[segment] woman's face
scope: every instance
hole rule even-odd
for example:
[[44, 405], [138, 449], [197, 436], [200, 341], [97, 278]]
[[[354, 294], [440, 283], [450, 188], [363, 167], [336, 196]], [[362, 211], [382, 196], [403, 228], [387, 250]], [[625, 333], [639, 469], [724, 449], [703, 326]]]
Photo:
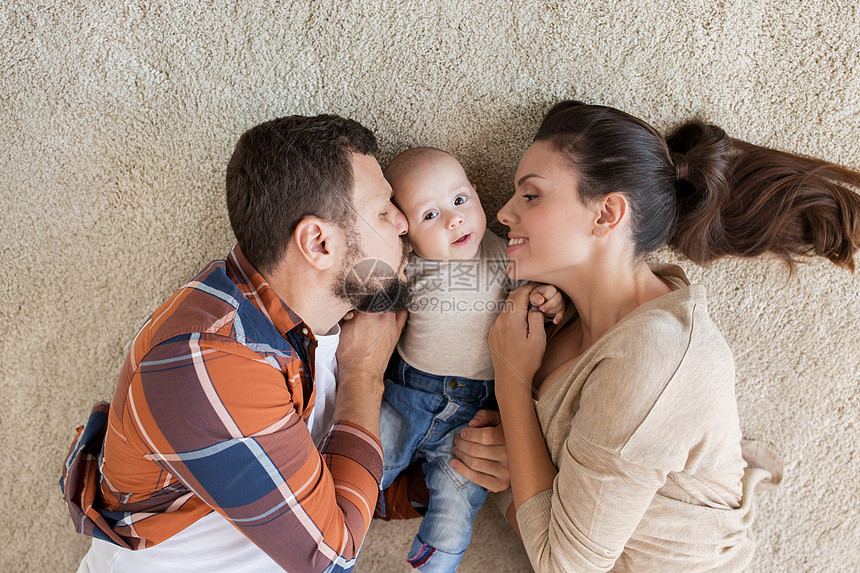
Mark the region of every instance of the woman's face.
[[506, 252], [509, 258], [508, 273], [512, 278], [559, 284], [559, 280], [570, 268], [587, 263], [594, 251], [593, 225], [599, 217], [599, 210], [586, 206], [580, 201], [577, 189], [577, 178], [567, 165], [564, 158], [548, 142], [540, 141], [533, 144], [522, 157], [515, 176], [515, 193], [498, 213], [499, 221], [510, 227], [509, 242]]

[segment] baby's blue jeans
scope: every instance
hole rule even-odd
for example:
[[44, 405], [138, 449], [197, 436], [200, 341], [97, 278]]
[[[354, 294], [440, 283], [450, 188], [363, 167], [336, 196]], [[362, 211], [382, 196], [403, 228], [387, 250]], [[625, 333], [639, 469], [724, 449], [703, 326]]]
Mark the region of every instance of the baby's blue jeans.
[[428, 508], [407, 558], [410, 563], [424, 573], [450, 572], [456, 569], [471, 538], [474, 516], [486, 499], [487, 491], [457, 473], [450, 467], [454, 438], [480, 408], [496, 408], [492, 380], [476, 380], [453, 376], [437, 376], [414, 368], [405, 362], [395, 352], [387, 373], [380, 417], [380, 434], [384, 456], [384, 470], [381, 488], [386, 489], [401, 471], [420, 458], [430, 494]]

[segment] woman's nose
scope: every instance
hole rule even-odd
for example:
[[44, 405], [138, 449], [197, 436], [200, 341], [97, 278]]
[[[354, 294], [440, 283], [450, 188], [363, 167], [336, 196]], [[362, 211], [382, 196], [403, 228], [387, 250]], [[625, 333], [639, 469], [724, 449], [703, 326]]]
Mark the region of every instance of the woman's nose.
[[513, 195], [508, 201], [497, 213], [497, 218], [499, 222], [507, 226], [510, 226], [510, 221], [515, 217], [515, 213], [513, 212], [515, 203], [516, 195]]

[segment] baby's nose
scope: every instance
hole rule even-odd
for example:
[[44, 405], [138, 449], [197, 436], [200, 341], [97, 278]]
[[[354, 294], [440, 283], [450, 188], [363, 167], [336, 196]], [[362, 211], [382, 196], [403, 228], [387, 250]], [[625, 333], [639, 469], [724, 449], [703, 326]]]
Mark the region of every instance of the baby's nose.
[[459, 225], [463, 223], [463, 218], [458, 215], [453, 215], [449, 221], [449, 228], [453, 229], [454, 228]]

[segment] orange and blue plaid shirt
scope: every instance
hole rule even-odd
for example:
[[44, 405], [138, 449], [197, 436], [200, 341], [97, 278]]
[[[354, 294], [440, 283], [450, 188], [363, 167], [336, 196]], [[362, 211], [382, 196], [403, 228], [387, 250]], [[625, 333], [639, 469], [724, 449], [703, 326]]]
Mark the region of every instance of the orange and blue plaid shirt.
[[[316, 343], [311, 330], [281, 300], [235, 246], [226, 260], [213, 262], [163, 303], [141, 329], [123, 366], [112, 404], [97, 403], [86, 427], [79, 428], [60, 481], [77, 531], [132, 549], [148, 548], [174, 535], [213, 510], [222, 514], [281, 566], [293, 572], [352, 569], [376, 505], [383, 459], [379, 441], [362, 427], [346, 423], [335, 423], [317, 449], [305, 423], [314, 405], [313, 358]], [[417, 515], [404, 500], [402, 517]], [[396, 496], [406, 496], [402, 483]]]

